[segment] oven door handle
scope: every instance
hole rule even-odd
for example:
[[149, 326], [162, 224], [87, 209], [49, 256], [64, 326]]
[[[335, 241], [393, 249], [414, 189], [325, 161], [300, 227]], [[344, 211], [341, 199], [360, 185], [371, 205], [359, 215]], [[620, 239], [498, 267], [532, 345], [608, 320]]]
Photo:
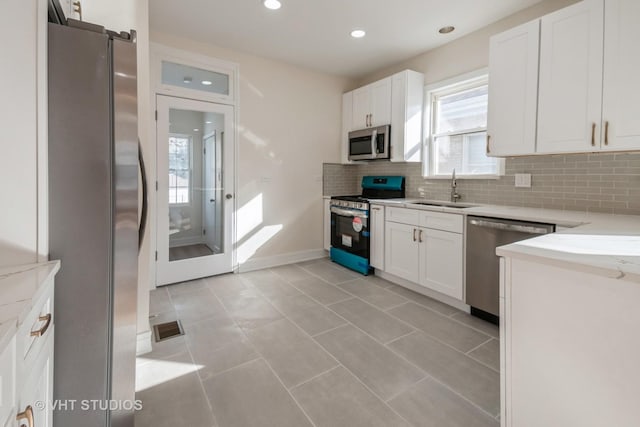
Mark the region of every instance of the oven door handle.
[[331, 213], [335, 213], [342, 216], [368, 218], [368, 213], [365, 211], [354, 209], [347, 209], [335, 206], [331, 206], [330, 211]]

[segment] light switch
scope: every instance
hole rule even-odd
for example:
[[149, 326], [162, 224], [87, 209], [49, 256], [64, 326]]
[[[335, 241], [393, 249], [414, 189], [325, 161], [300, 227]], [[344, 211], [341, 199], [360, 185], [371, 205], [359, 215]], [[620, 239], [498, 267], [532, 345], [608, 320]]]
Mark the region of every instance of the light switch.
[[515, 187], [531, 188], [531, 174], [515, 174]]

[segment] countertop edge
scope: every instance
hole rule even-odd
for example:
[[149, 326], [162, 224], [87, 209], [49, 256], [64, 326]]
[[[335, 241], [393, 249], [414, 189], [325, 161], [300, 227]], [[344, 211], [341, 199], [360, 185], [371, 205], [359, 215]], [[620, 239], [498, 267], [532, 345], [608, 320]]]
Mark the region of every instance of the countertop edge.
[[[561, 250], [556, 250], [530, 247], [516, 243], [495, 248], [498, 256], [523, 260], [533, 261], [538, 263], [581, 272], [618, 280], [627, 281], [640, 284], [640, 269], [636, 266], [631, 269], [639, 271], [631, 271], [626, 265], [635, 265], [623, 263], [617, 265], [613, 255], [599, 255], [605, 262], [596, 262], [598, 255], [590, 255], [589, 258], [593, 263], [586, 263], [575, 259], [577, 255], [573, 255]], [[640, 265], [640, 257], [633, 257], [638, 259], [638, 265]]]

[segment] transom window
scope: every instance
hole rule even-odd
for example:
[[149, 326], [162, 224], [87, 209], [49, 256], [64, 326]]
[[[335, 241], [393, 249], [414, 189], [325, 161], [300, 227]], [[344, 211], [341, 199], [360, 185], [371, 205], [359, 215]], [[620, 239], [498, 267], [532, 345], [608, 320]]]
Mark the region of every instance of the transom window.
[[425, 150], [424, 168], [423, 173], [425, 177], [449, 177], [455, 168], [457, 176], [484, 178], [502, 175], [503, 161], [486, 155], [488, 90], [488, 75], [482, 76], [447, 84], [427, 91], [429, 117], [427, 146]]
[[192, 166], [191, 164], [192, 140], [191, 136], [171, 134], [169, 138], [169, 205], [190, 204]]

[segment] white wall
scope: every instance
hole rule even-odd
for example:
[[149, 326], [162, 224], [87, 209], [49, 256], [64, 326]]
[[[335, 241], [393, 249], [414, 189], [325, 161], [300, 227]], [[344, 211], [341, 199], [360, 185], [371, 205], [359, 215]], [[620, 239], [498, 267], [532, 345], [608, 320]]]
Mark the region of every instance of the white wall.
[[0, 26], [0, 51], [4, 55], [0, 68], [0, 92], [4, 101], [0, 106], [0, 127], [2, 131], [0, 148], [0, 267], [46, 261], [48, 253], [47, 204], [47, 79], [47, 2], [43, 0], [29, 0], [17, 2], [3, 2], [3, 12], [11, 18]]
[[[249, 260], [322, 249], [322, 162], [338, 162], [340, 150], [341, 96], [350, 83], [348, 79], [315, 72], [284, 63], [207, 44], [200, 43], [152, 31], [150, 40], [163, 45], [237, 63], [240, 67], [239, 116], [239, 157], [237, 163], [238, 186], [237, 191], [237, 202], [241, 212], [244, 205], [253, 200], [262, 200], [262, 204], [251, 214], [261, 216], [263, 220], [240, 241], [240, 246], [250, 240], [246, 248], [254, 244], [259, 247], [249, 256]], [[263, 243], [259, 237], [269, 230], [277, 230], [281, 226], [281, 230]], [[238, 229], [247, 228], [239, 218]]]
[[489, 57], [489, 38], [493, 35], [577, 2], [579, 0], [546, 0], [535, 5], [440, 47], [426, 52], [408, 60], [374, 72], [359, 80], [352, 89], [388, 76], [405, 69], [410, 69], [424, 73], [426, 84], [435, 83], [445, 79], [483, 68], [488, 67]]

